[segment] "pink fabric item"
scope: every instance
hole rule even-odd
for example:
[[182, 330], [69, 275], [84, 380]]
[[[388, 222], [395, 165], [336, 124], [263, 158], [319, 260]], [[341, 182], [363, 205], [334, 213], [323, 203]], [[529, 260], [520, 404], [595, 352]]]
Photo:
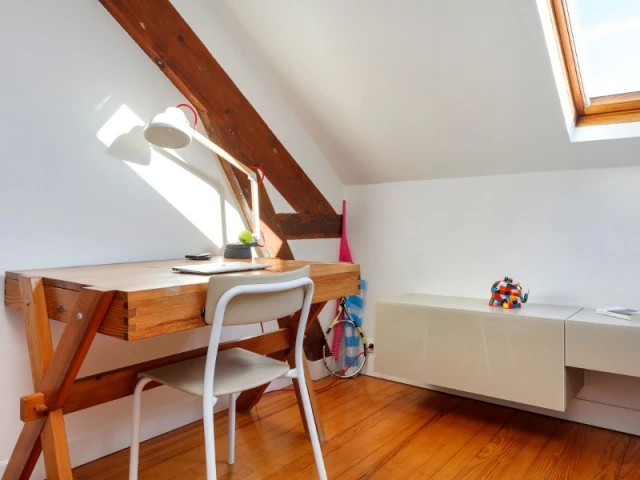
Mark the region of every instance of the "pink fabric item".
[[[339, 256], [339, 261], [344, 262], [353, 263], [351, 254], [346, 235], [346, 201], [343, 200], [342, 207], [342, 216], [343, 220]], [[342, 334], [342, 325], [338, 324], [335, 328], [332, 345], [332, 355], [336, 361], [337, 360], [339, 351], [340, 341]], [[339, 300], [336, 306], [336, 315], [339, 311]]]
[[346, 201], [343, 201], [342, 208], [342, 215], [343, 219], [341, 241], [340, 246], [339, 261], [353, 263], [351, 254], [346, 235]]

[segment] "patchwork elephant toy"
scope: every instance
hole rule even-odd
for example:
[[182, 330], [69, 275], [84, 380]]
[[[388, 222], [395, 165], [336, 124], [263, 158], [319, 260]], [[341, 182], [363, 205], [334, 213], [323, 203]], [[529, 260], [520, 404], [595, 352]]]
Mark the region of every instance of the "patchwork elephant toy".
[[506, 309], [520, 308], [522, 304], [527, 302], [529, 293], [529, 289], [523, 290], [518, 282], [514, 283], [512, 278], [506, 277], [501, 281], [496, 281], [491, 288], [491, 297], [489, 302], [489, 306], [500, 305]]

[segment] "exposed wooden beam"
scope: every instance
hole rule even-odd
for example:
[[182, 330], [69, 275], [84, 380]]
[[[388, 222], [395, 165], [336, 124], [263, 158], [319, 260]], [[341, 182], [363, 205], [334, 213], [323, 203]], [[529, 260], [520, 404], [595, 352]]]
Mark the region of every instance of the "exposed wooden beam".
[[[261, 167], [269, 180], [296, 212], [327, 215], [337, 213], [276, 137], [266, 123], [168, 0], [98, 0], [198, 111], [207, 134], [215, 142], [245, 165]], [[294, 257], [265, 188], [261, 185], [260, 192], [262, 231], [265, 239], [266, 255], [289, 260]], [[222, 167], [247, 223], [250, 224], [249, 185], [245, 175], [221, 160]], [[322, 337], [322, 332], [317, 322], [313, 327], [316, 339]]]
[[[186, 22], [168, 0], [99, 0], [103, 5], [126, 31], [194, 106], [199, 111], [208, 134], [214, 141], [247, 166], [258, 166], [263, 168], [270, 182], [296, 211], [303, 213], [330, 214], [335, 212], [329, 203], [276, 137], [265, 122], [218, 63]], [[284, 236], [277, 238], [281, 231], [277, 220], [271, 215], [273, 208], [267, 199], [261, 206], [261, 215], [266, 226], [264, 233], [272, 249], [271, 255], [281, 258], [293, 258]], [[243, 175], [222, 162], [231, 185], [239, 201], [245, 180]], [[248, 216], [244, 202], [243, 213]]]
[[299, 239], [341, 238], [342, 226], [342, 215], [336, 214], [323, 215], [321, 214], [276, 214], [283, 232], [288, 240]]

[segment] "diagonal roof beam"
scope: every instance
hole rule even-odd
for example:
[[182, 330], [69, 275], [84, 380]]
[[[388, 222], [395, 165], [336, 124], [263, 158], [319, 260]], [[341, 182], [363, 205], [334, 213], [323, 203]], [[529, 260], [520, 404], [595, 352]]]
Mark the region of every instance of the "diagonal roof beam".
[[[258, 166], [264, 169], [269, 180], [297, 213], [328, 215], [337, 213], [276, 137], [268, 126], [185, 21], [168, 0], [100, 0], [101, 3], [198, 111], [206, 131], [211, 139], [247, 166]], [[267, 249], [271, 255], [281, 258], [294, 258], [265, 188], [261, 186], [260, 198], [262, 218]], [[249, 183], [244, 174], [222, 161], [223, 168], [246, 219], [250, 219], [249, 208]]]

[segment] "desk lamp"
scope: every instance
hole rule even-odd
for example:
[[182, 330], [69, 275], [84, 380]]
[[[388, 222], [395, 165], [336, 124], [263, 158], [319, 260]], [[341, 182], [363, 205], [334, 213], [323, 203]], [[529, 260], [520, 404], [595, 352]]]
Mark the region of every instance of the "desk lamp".
[[259, 192], [258, 187], [262, 180], [256, 172], [242, 164], [238, 160], [190, 126], [188, 119], [178, 107], [184, 106], [191, 109], [195, 116], [194, 127], [197, 123], [197, 117], [194, 109], [190, 105], [182, 104], [177, 107], [169, 107], [165, 111], [154, 116], [144, 129], [143, 135], [148, 142], [156, 146], [164, 148], [177, 149], [190, 145], [192, 139], [197, 141], [212, 151], [219, 157], [223, 159], [246, 174], [251, 182], [251, 192], [253, 219], [253, 241], [256, 245], [260, 240]]

